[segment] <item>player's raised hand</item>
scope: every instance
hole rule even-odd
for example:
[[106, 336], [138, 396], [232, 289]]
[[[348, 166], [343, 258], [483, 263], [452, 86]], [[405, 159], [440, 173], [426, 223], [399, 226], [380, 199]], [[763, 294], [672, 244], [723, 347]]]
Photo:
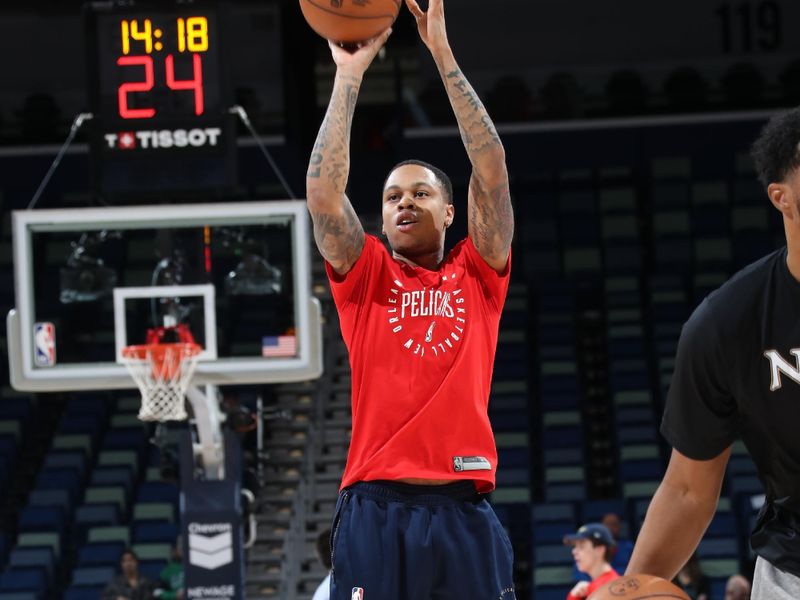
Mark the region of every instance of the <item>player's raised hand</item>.
[[416, 19], [420, 36], [423, 42], [432, 52], [448, 47], [448, 42], [444, 15], [443, 0], [430, 0], [427, 12], [422, 10], [416, 0], [405, 0], [407, 6]]
[[334, 61], [338, 69], [345, 70], [349, 73], [360, 77], [368, 68], [375, 57], [386, 42], [392, 31], [390, 27], [376, 37], [354, 48], [346, 48], [342, 47], [336, 43], [329, 41], [329, 46], [331, 50]]

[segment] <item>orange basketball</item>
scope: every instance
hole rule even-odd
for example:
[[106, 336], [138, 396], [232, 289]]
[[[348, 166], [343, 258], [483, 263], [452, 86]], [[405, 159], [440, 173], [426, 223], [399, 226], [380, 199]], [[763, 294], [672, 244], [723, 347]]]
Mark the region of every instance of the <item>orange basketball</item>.
[[403, 0], [299, 0], [303, 15], [313, 30], [326, 39], [347, 44], [362, 42], [373, 38], [393, 24], [399, 12]]
[[627, 575], [619, 578], [600, 588], [590, 595], [588, 600], [689, 600], [688, 596], [679, 588], [665, 579], [649, 575]]

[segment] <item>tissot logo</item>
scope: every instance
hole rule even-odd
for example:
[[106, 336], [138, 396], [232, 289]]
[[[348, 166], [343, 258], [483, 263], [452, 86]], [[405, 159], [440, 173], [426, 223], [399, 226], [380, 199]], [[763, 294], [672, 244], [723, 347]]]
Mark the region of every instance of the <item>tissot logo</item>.
[[776, 350], [769, 350], [764, 353], [765, 357], [769, 360], [771, 381], [770, 384], [770, 390], [775, 391], [783, 388], [784, 376], [800, 385], [800, 348], [790, 350], [790, 354], [795, 358], [795, 364], [793, 365]]
[[205, 128], [166, 130], [156, 130], [128, 131], [116, 133], [108, 133], [104, 135], [106, 143], [108, 149], [133, 150], [137, 149], [142, 150], [196, 147], [217, 147], [222, 133], [220, 128]]
[[188, 527], [189, 562], [193, 565], [209, 570], [213, 570], [230, 563], [233, 561], [233, 548], [232, 527], [230, 523], [214, 523], [210, 524], [200, 523], [190, 523]]

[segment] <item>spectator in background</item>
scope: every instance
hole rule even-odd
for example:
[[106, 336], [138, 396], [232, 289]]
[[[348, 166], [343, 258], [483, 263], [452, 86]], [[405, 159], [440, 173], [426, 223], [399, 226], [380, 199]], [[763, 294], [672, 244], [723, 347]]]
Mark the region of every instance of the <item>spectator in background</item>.
[[631, 556], [633, 549], [633, 541], [622, 537], [622, 523], [619, 515], [612, 513], [608, 513], [602, 517], [601, 522], [610, 532], [615, 542], [615, 547], [611, 562], [612, 567], [619, 573], [624, 573]]
[[[614, 570], [619, 573], [624, 573], [631, 556], [633, 548], [633, 544], [630, 540], [621, 537], [622, 524], [619, 516], [614, 513], [608, 513], [603, 516], [601, 522], [610, 532], [615, 542], [615, 545], [612, 550], [610, 563]], [[573, 577], [576, 582], [583, 581], [591, 581], [590, 576], [578, 570], [577, 564], [573, 569]]]
[[139, 573], [139, 563], [137, 555], [131, 549], [126, 549], [122, 554], [120, 560], [121, 574], [115, 577], [103, 591], [102, 600], [152, 600], [154, 587], [151, 581]]
[[710, 600], [710, 583], [708, 578], [702, 571], [697, 555], [693, 554], [685, 565], [679, 571], [674, 583], [683, 589], [691, 600]]
[[182, 537], [179, 535], [173, 548], [170, 562], [160, 571], [160, 582], [159, 587], [155, 592], [154, 596], [162, 600], [183, 600], [184, 596], [184, 569], [182, 559]]
[[725, 594], [725, 600], [749, 600], [751, 588], [750, 583], [747, 578], [739, 574], [737, 574], [730, 577], [726, 583]]
[[326, 529], [318, 535], [316, 542], [316, 550], [318, 558], [327, 571], [327, 575], [319, 585], [311, 600], [329, 600], [330, 596], [330, 573], [332, 565], [331, 562], [331, 548], [330, 544], [331, 530]]
[[596, 590], [619, 576], [610, 563], [611, 556], [615, 545], [614, 539], [608, 529], [600, 523], [592, 523], [582, 526], [575, 534], [564, 537], [564, 543], [572, 546], [572, 554], [578, 570], [588, 575], [592, 581], [579, 581], [568, 594], [566, 600], [581, 600], [587, 598]]

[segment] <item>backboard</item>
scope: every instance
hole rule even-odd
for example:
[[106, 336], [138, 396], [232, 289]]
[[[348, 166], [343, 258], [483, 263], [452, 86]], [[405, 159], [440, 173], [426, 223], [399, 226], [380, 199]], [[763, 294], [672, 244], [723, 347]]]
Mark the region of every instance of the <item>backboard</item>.
[[8, 315], [10, 381], [17, 390], [34, 391], [135, 388], [134, 382], [119, 359], [123, 346], [144, 343], [148, 329], [184, 323], [203, 349], [194, 378], [194, 384], [232, 385], [307, 380], [318, 376], [322, 370], [319, 302], [311, 296], [309, 222], [303, 201], [257, 202], [17, 211], [13, 214], [14, 259], [16, 306]]

